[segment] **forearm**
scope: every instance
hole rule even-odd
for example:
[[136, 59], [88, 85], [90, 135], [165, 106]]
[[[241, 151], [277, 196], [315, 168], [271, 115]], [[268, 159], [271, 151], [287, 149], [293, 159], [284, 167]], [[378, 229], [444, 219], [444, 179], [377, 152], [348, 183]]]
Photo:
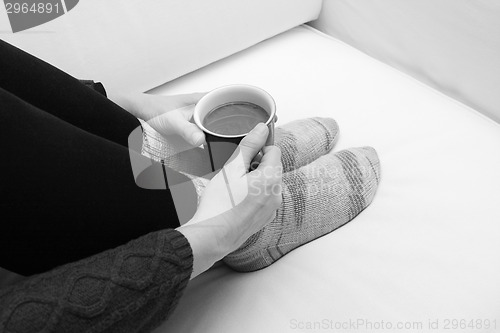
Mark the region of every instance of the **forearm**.
[[143, 115], [139, 114], [138, 110], [139, 110], [136, 99], [141, 99], [143, 94], [124, 94], [110, 86], [105, 86], [107, 98], [137, 118], [143, 119]]
[[47, 324], [50, 331], [79, 332], [135, 332], [154, 328], [172, 312], [189, 280], [192, 270], [193, 260], [191, 248], [186, 238], [180, 233], [174, 230], [166, 230], [149, 234], [127, 244], [81, 261], [63, 266], [49, 272], [35, 276], [19, 284], [0, 291], [0, 331], [37, 332]]
[[[252, 227], [252, 218], [256, 217], [255, 211], [260, 208], [257, 202], [251, 198], [243, 201], [238, 205], [231, 209], [220, 212], [216, 211], [220, 208], [215, 206], [215, 210], [209, 211], [202, 208], [202, 212], [198, 211], [190, 221], [176, 229], [184, 235], [188, 240], [192, 250], [193, 256], [193, 271], [190, 279], [192, 279], [207, 270], [218, 261], [241, 246], [255, 231]], [[257, 216], [259, 220], [267, 220]]]
[[217, 236], [218, 230], [208, 227], [204, 225], [200, 226], [195, 224], [189, 224], [189, 223], [176, 229], [184, 235], [184, 236], [190, 243], [193, 255], [193, 270], [190, 279], [193, 279], [202, 273], [207, 270], [226, 255], [230, 252], [225, 251], [218, 245], [220, 236]]

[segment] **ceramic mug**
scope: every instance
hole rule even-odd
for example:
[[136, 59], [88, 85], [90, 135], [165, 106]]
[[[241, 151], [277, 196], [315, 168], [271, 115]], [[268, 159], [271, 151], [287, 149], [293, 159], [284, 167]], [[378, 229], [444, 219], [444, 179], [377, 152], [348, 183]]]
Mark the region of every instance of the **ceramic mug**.
[[233, 135], [227, 135], [215, 133], [205, 128], [203, 123], [206, 116], [213, 110], [223, 105], [230, 103], [244, 102], [254, 104], [262, 108], [268, 114], [268, 118], [265, 123], [269, 129], [269, 134], [265, 145], [274, 145], [274, 125], [276, 117], [276, 107], [275, 102], [271, 95], [264, 90], [254, 86], [242, 84], [234, 84], [217, 88], [209, 92], [199, 100], [195, 107], [193, 118], [195, 123], [205, 134], [210, 160], [212, 171], [220, 170], [231, 156], [240, 142], [248, 133], [244, 133]]

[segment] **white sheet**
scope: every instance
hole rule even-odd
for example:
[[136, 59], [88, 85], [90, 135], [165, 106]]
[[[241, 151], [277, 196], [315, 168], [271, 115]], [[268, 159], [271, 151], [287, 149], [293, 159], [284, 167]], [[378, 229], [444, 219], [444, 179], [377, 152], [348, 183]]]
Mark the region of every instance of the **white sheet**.
[[[428, 331], [429, 320], [438, 320], [439, 331], [445, 331], [446, 319], [495, 320], [500, 330], [500, 199], [500, 125], [458, 102], [334, 39], [306, 27], [298, 27], [224, 60], [167, 84], [152, 92], [165, 94], [208, 90], [228, 83], [247, 83], [259, 86], [270, 92], [276, 100], [280, 124], [306, 116], [330, 116], [338, 121], [341, 133], [336, 150], [354, 146], [371, 145], [378, 150], [382, 168], [382, 181], [373, 203], [353, 221], [342, 228], [294, 251], [266, 269], [252, 273], [236, 273], [221, 264], [191, 281], [175, 313], [155, 332], [274, 332], [327, 330], [337, 322], [368, 320], [374, 325], [414, 322], [422, 324], [422, 331]], [[318, 320], [323, 326], [308, 330], [305, 324]], [[467, 328], [461, 332], [486, 330]]]

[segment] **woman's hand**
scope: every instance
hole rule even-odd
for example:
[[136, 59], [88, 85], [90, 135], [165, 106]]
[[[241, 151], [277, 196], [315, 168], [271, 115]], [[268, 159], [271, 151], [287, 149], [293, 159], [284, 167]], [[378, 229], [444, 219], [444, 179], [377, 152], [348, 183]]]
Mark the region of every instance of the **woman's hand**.
[[108, 91], [108, 98], [123, 108], [136, 117], [146, 121], [151, 127], [164, 136], [171, 135], [180, 135], [186, 142], [195, 147], [199, 146], [205, 142], [205, 135], [195, 124], [191, 122], [194, 110], [194, 106], [205, 93], [198, 93], [175, 95], [168, 96], [145, 94], [146, 93], [124, 95]]
[[260, 124], [244, 138], [229, 161], [224, 167], [210, 182], [202, 195], [198, 209], [194, 217], [189, 222], [176, 229], [184, 234], [190, 243], [193, 253], [194, 261], [192, 278], [211, 267], [217, 261], [238, 248], [252, 235], [260, 230], [275, 217], [275, 213], [281, 204], [281, 183], [282, 171], [280, 150], [275, 146], [264, 147], [264, 154], [258, 168], [251, 172], [248, 172], [251, 161], [264, 145], [268, 134], [268, 129], [264, 124]]

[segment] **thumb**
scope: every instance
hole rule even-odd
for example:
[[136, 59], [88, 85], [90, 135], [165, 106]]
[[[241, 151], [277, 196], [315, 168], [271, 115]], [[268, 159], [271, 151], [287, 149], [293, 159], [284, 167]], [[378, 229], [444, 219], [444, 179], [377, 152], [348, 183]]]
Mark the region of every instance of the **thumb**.
[[178, 125], [178, 132], [185, 141], [191, 144], [196, 147], [199, 146], [205, 142], [205, 136], [202, 130], [196, 125], [192, 123], [185, 120], [184, 121], [180, 120]]
[[264, 146], [266, 142], [269, 132], [268, 127], [264, 123], [260, 123], [243, 138], [238, 147], [231, 157], [227, 164], [232, 170], [232, 166], [236, 166], [240, 173], [245, 174], [248, 170], [250, 166], [251, 161]]

